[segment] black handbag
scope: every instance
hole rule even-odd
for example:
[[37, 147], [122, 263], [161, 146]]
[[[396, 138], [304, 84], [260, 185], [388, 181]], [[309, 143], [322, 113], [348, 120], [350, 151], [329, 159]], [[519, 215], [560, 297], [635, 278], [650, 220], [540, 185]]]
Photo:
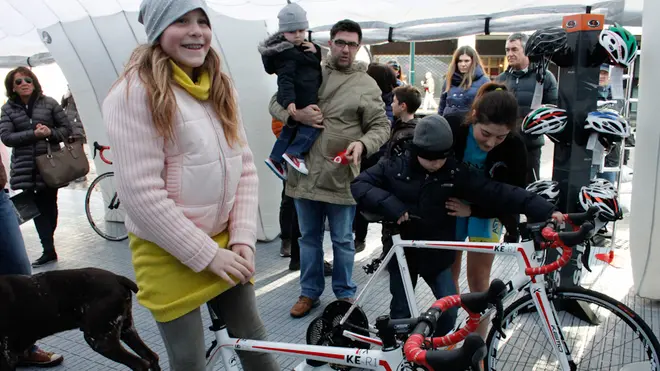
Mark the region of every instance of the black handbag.
[[23, 224], [39, 216], [40, 213], [34, 200], [34, 194], [29, 191], [25, 191], [20, 193], [16, 194], [10, 198], [14, 206], [17, 216], [19, 220], [19, 224]]

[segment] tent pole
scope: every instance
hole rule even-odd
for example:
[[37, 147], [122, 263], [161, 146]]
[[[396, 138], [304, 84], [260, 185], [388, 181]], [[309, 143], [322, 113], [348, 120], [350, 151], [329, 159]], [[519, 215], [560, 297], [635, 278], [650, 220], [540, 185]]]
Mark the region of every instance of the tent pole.
[[409, 84], [413, 86], [414, 86], [415, 82], [415, 42], [410, 42], [410, 65]]

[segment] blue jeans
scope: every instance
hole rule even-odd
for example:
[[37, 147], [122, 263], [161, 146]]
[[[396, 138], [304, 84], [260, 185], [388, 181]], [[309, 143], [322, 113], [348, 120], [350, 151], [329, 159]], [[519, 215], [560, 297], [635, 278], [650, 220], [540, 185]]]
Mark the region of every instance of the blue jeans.
[[[411, 316], [406, 297], [401, 275], [396, 258], [390, 261], [388, 268], [390, 275], [390, 291], [392, 295], [392, 299], [390, 305], [390, 316], [392, 319], [409, 318]], [[431, 289], [436, 299], [438, 299], [456, 294], [456, 288], [452, 276], [451, 269], [447, 268], [433, 277], [422, 276]], [[457, 317], [458, 308], [452, 308], [442, 313], [438, 321], [434, 336], [443, 336], [453, 330]], [[417, 273], [410, 269], [413, 288], [417, 282]]]
[[276, 142], [269, 157], [274, 161], [279, 163], [283, 162], [282, 155], [286, 153], [294, 157], [302, 157], [303, 154], [307, 153], [318, 136], [320, 130], [303, 124], [299, 124], [293, 128], [283, 125], [282, 130], [276, 141]]
[[300, 278], [301, 290], [301, 295], [314, 300], [318, 299], [323, 293], [325, 285], [323, 270], [324, 266], [323, 253], [324, 225], [326, 215], [329, 223], [333, 249], [333, 261], [332, 288], [335, 295], [338, 299], [351, 298], [355, 295], [357, 286], [352, 282], [352, 275], [355, 251], [352, 230], [352, 225], [355, 212], [355, 206], [347, 205], [339, 205], [304, 199], [294, 199], [301, 235], [299, 240], [301, 272]]
[[16, 212], [8, 195], [4, 190], [0, 189], [0, 275], [16, 274], [27, 275], [31, 275], [31, 266], [26, 251]]

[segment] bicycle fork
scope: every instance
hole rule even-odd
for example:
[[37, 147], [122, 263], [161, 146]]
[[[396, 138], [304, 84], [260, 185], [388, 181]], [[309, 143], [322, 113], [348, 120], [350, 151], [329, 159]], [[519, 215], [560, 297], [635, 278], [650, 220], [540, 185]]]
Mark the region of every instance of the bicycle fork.
[[560, 366], [563, 371], [575, 371], [577, 367], [573, 360], [569, 349], [559, 323], [557, 313], [555, 307], [549, 299], [546, 292], [545, 282], [541, 281], [532, 283], [530, 287], [530, 292], [538, 313], [543, 323], [544, 331], [548, 340], [551, 344]]

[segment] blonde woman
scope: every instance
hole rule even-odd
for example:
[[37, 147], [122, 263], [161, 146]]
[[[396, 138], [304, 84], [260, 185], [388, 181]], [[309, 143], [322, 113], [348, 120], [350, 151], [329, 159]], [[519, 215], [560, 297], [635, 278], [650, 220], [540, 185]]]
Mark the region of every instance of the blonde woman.
[[[113, 151], [118, 193], [126, 210], [129, 241], [139, 292], [137, 296], [140, 303], [152, 312], [164, 341], [172, 371], [205, 371], [204, 331], [200, 307], [208, 302], [225, 321], [230, 332], [238, 338], [266, 339], [266, 332], [257, 310], [253, 282], [256, 235], [258, 177], [239, 114], [232, 82], [222, 70], [218, 53], [211, 48], [212, 33], [207, 8], [203, 0], [143, 0], [138, 19], [145, 27], [149, 43], [136, 48], [122, 75], [103, 103], [104, 119]], [[257, 353], [239, 353], [244, 370], [280, 370], [272, 355]]]
[[454, 54], [446, 76], [442, 94], [441, 95], [438, 113], [444, 116], [459, 113], [464, 113], [470, 110], [471, 106], [480, 87], [490, 81], [484, 71], [482, 62], [477, 52], [471, 47], [466, 45], [458, 48]]

